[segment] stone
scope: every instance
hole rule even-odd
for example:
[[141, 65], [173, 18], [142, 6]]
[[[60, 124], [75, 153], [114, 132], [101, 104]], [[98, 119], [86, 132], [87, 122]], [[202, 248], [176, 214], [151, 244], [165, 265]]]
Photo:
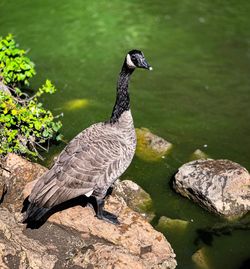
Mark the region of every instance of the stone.
[[185, 232], [189, 224], [189, 222], [184, 220], [178, 219], [172, 219], [165, 216], [161, 216], [159, 220], [156, 228], [160, 230], [161, 231], [168, 230], [172, 230], [180, 232]]
[[[48, 220], [50, 222], [72, 228], [80, 232], [82, 238], [99, 238], [103, 240], [106, 247], [102, 247], [100, 244], [91, 249], [86, 253], [76, 259], [79, 266], [79, 260], [82, 261], [81, 266], [85, 267], [87, 262], [93, 265], [98, 264], [97, 268], [112, 268], [113, 262], [118, 261], [122, 266], [117, 268], [128, 268], [134, 262], [138, 264], [138, 268], [175, 268], [176, 264], [175, 255], [170, 245], [162, 234], [158, 232], [138, 213], [130, 209], [122, 199], [116, 196], [109, 196], [106, 200], [105, 209], [117, 215], [121, 225], [113, 225], [98, 219], [94, 215], [92, 208], [88, 207], [77, 206], [63, 210], [52, 215]], [[27, 184], [24, 190], [24, 196], [28, 196], [36, 181], [34, 181]], [[94, 253], [97, 252], [96, 256]]]
[[156, 161], [162, 159], [160, 158], [165, 158], [165, 155], [169, 153], [172, 148], [172, 144], [164, 139], [152, 133], [149, 129], [145, 128], [136, 128], [137, 141], [136, 154], [140, 159], [147, 161]]
[[49, 269], [53, 269], [57, 260], [56, 255], [50, 253], [47, 247], [40, 243], [35, 240], [29, 238], [23, 234], [23, 225], [19, 224], [15, 218], [14, 214], [9, 212], [7, 208], [0, 208], [0, 268], [7, 268], [11, 269], [16, 268], [26, 268], [39, 269], [44, 268]]
[[4, 186], [6, 192], [2, 200], [3, 206], [9, 207], [11, 210], [10, 206], [15, 207], [16, 211], [21, 209], [23, 200], [22, 192], [26, 184], [31, 181], [40, 176], [48, 169], [38, 164], [30, 162], [23, 158], [13, 153], [9, 153], [2, 164], [4, 167], [0, 176], [1, 180], [0, 180]]
[[190, 159], [193, 160], [203, 159], [207, 159], [209, 158], [207, 154], [201, 150], [200, 149], [196, 149], [191, 155]]
[[206, 249], [204, 247], [200, 249], [195, 252], [192, 256], [192, 260], [199, 269], [212, 269], [212, 268], [209, 264], [209, 262], [207, 256], [205, 252], [206, 252]]
[[[138, 213], [129, 208], [126, 203], [124, 198], [117, 193], [111, 196], [107, 197], [105, 208], [109, 211], [117, 215], [121, 223], [120, 225], [114, 225], [103, 221], [96, 218], [93, 209], [87, 206], [76, 205], [57, 212], [50, 216], [48, 220], [40, 227], [28, 228], [22, 222], [22, 215], [19, 210], [25, 197], [29, 194], [35, 183], [34, 179], [47, 169], [39, 165], [34, 164], [15, 155], [11, 155], [8, 163], [8, 168], [11, 172], [11, 176], [7, 177], [11, 180], [12, 185], [9, 189], [8, 205], [5, 201], [1, 204], [0, 213], [0, 268], [9, 269], [18, 268], [47, 269], [72, 268], [76, 269], [85, 268], [115, 268], [172, 269], [176, 267], [175, 255], [171, 246], [163, 235], [157, 231]], [[19, 192], [24, 183], [25, 185], [23, 192]], [[25, 181], [21, 183], [21, 179]]]
[[153, 219], [155, 215], [153, 211], [152, 200], [149, 194], [144, 190], [137, 184], [134, 182], [130, 180], [122, 180], [124, 181], [117, 180], [114, 185], [114, 189], [113, 190], [112, 195], [116, 195], [123, 198], [126, 204], [133, 210], [139, 213], [146, 218], [149, 222]]
[[176, 191], [182, 195], [196, 202], [203, 207], [210, 211], [229, 219], [237, 218], [247, 213], [250, 208], [250, 177], [249, 173], [245, 168], [238, 164], [229, 160], [218, 160], [208, 159], [206, 160], [198, 160], [187, 163], [180, 167], [174, 179], [173, 186]]

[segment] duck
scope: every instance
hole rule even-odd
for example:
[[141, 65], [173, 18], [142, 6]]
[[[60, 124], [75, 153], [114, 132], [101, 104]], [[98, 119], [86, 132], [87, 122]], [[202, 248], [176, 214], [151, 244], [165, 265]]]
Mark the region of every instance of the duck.
[[108, 121], [96, 123], [85, 129], [73, 138], [62, 151], [59, 155], [53, 166], [38, 179], [31, 192], [28, 198], [29, 203], [23, 222], [38, 221], [52, 208], [76, 197], [85, 196], [94, 198], [96, 206], [94, 208], [97, 218], [104, 221], [115, 224], [119, 224], [118, 216], [104, 210], [105, 198], [109, 189], [114, 183], [125, 171], [129, 166], [134, 156], [136, 147], [136, 134], [130, 107], [129, 84], [130, 77], [137, 68], [153, 70], [146, 60], [142, 51], [134, 49], [126, 54], [117, 82], [117, 88], [116, 99], [111, 116]]

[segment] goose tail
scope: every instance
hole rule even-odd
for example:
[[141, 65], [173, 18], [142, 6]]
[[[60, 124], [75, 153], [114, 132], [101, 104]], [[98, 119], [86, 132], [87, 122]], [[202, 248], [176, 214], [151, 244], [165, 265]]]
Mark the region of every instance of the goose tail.
[[32, 203], [30, 203], [28, 206], [27, 211], [26, 209], [26, 214], [23, 220], [23, 223], [26, 223], [32, 221], [36, 222], [37, 221], [41, 220], [44, 215], [51, 209], [49, 208], [38, 207], [36, 204]]

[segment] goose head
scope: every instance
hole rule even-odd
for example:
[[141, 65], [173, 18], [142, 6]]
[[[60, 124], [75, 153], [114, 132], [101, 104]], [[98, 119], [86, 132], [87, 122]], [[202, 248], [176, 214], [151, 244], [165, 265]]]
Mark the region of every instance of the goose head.
[[143, 53], [141, 51], [137, 50], [134, 49], [134, 50], [129, 51], [126, 57], [125, 61], [128, 68], [133, 69], [138, 68], [142, 68], [150, 70], [154, 69], [147, 63], [147, 62], [145, 58]]

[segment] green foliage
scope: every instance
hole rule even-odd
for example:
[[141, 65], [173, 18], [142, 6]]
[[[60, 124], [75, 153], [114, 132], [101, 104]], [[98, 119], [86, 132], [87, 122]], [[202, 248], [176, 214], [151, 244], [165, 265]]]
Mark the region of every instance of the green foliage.
[[60, 121], [56, 121], [51, 111], [45, 109], [39, 99], [44, 94], [52, 94], [56, 92], [55, 86], [48, 79], [38, 90], [34, 96], [30, 97], [15, 85], [28, 85], [29, 83], [28, 79], [35, 74], [34, 65], [25, 55], [24, 51], [16, 48], [16, 44], [11, 35], [8, 35], [5, 39], [1, 39], [0, 44], [0, 75], [3, 79], [3, 83], [7, 84], [12, 94], [7, 92], [1, 91], [1, 80], [0, 84], [0, 156], [11, 152], [35, 156], [39, 156], [37, 147], [47, 150], [43, 147], [51, 139], [61, 140], [62, 135], [58, 132], [62, 125]]
[[4, 83], [17, 85], [21, 84], [29, 85], [28, 79], [29, 79], [35, 75], [34, 63], [27, 57], [25, 51], [18, 48], [11, 34], [10, 34], [5, 38], [0, 37], [0, 65], [1, 75], [3, 78]]

